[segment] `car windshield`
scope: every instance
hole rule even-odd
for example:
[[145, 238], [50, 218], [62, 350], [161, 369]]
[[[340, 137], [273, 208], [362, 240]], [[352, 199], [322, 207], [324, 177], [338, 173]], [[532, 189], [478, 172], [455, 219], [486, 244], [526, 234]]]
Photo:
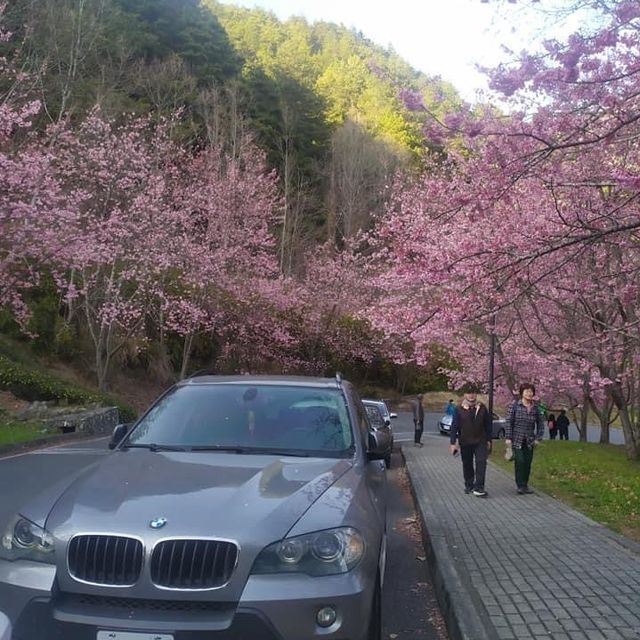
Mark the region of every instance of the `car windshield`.
[[124, 448], [145, 448], [153, 450], [173, 449], [198, 451], [225, 450], [238, 453], [255, 452], [336, 457], [350, 455], [353, 448], [353, 435], [344, 397], [339, 390], [321, 389], [297, 386], [242, 384], [209, 384], [203, 383], [177, 387], [160, 399], [142, 419], [123, 444]]

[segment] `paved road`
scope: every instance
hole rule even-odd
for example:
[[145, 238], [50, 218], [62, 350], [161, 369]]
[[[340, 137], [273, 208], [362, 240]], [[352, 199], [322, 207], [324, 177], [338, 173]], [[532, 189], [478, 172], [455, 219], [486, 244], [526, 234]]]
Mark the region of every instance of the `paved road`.
[[[610, 430], [610, 444], [624, 445], [624, 435], [622, 429], [612, 427]], [[601, 430], [600, 427], [592, 426], [588, 426], [587, 431], [587, 442], [599, 442]], [[578, 440], [579, 437], [577, 429], [572, 423], [569, 428], [569, 436], [570, 440]]]
[[[405, 446], [413, 446], [414, 438], [414, 429], [412, 415], [407, 412], [399, 412], [398, 417], [392, 420], [392, 425], [394, 433], [394, 442], [398, 443]], [[438, 421], [442, 414], [440, 413], [426, 412], [424, 424], [423, 443], [425, 438], [434, 437], [444, 440], [446, 440], [445, 436], [441, 435], [437, 425]]]
[[[394, 433], [397, 440], [405, 442], [413, 442], [413, 425], [411, 413], [405, 412], [400, 412], [397, 419], [393, 420]], [[425, 415], [425, 428], [424, 435], [431, 435], [438, 434], [437, 422], [443, 413], [427, 412]], [[610, 440], [611, 444], [624, 445], [624, 436], [621, 428], [610, 428]], [[588, 442], [599, 442], [600, 434], [600, 428], [596, 426], [589, 426], [587, 436]], [[569, 428], [569, 434], [570, 440], [578, 440], [578, 430], [572, 423]], [[544, 436], [548, 438], [548, 433]], [[440, 436], [444, 439], [446, 436]]]

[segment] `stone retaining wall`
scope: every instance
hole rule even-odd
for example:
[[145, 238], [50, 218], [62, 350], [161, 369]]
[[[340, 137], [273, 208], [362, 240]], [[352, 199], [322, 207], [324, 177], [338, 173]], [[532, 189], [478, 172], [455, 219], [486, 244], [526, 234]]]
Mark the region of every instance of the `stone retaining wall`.
[[116, 407], [108, 407], [57, 415], [44, 421], [51, 434], [40, 438], [22, 442], [0, 445], [0, 456], [12, 455], [45, 447], [53, 446], [80, 439], [103, 437], [111, 435], [112, 430], [119, 422], [119, 413]]

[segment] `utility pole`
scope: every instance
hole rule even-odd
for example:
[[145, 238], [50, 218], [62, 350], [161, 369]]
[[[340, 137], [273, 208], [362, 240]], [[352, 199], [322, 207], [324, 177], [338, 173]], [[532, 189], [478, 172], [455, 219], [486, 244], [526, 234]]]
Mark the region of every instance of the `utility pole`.
[[489, 414], [493, 417], [494, 395], [495, 361], [496, 339], [496, 315], [494, 312], [491, 317], [490, 326], [490, 340], [489, 359], [488, 394], [488, 406]]

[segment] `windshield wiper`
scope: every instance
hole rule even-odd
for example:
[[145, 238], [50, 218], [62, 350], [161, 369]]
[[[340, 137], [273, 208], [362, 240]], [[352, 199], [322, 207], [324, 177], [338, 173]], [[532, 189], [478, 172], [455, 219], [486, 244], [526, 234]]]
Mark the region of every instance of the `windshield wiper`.
[[165, 445], [153, 443], [146, 444], [138, 443], [128, 443], [123, 446], [122, 449], [137, 448], [143, 448], [148, 449], [153, 452], [162, 451], [187, 451], [190, 450], [186, 447], [172, 445]]
[[192, 451], [212, 451], [233, 452], [241, 454], [262, 454], [301, 457], [309, 457], [310, 453], [300, 450], [295, 450], [275, 448], [252, 447], [240, 446], [212, 445], [197, 445], [189, 448]]
[[223, 452], [246, 453], [251, 451], [254, 449], [246, 447], [237, 445], [236, 446], [230, 445], [195, 445], [189, 447], [189, 451], [219, 451]]
[[303, 450], [293, 449], [263, 448], [257, 448], [253, 450], [260, 453], [275, 455], [297, 457], [309, 457], [313, 454]]

